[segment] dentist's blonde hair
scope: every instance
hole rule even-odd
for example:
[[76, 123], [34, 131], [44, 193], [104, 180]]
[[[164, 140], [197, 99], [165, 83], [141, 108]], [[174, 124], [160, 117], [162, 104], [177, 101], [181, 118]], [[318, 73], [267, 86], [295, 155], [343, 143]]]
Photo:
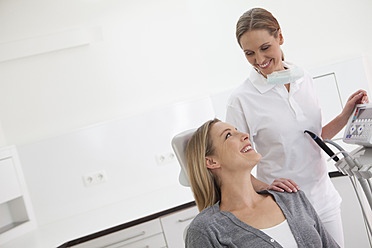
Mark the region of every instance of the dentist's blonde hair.
[[206, 208], [213, 205], [221, 199], [220, 184], [218, 179], [206, 166], [206, 156], [214, 155], [215, 150], [212, 139], [210, 136], [209, 131], [214, 124], [221, 121], [217, 119], [216, 119], [205, 122], [202, 126], [198, 128], [188, 142], [185, 153], [186, 157], [187, 168], [189, 179], [196, 203], [198, 207], [199, 211], [201, 211]]
[[[243, 14], [239, 19], [236, 25], [236, 38], [241, 48], [240, 40], [242, 35], [249, 31], [258, 30], [267, 30], [271, 36], [274, 36], [274, 38], [278, 38], [278, 32], [280, 28], [279, 22], [277, 20], [272, 14], [272, 13], [262, 8], [252, 8]], [[284, 55], [282, 51], [282, 60], [284, 60]]]

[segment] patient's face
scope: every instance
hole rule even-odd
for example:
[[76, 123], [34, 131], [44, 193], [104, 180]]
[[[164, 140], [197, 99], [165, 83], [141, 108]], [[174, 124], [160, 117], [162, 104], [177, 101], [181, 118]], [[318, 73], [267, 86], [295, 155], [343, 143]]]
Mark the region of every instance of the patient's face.
[[211, 128], [210, 133], [215, 149], [215, 156], [218, 161], [224, 166], [233, 170], [239, 170], [240, 168], [251, 169], [260, 161], [261, 155], [255, 151], [252, 147], [248, 134], [237, 131], [234, 127], [229, 124], [222, 122], [216, 122]]

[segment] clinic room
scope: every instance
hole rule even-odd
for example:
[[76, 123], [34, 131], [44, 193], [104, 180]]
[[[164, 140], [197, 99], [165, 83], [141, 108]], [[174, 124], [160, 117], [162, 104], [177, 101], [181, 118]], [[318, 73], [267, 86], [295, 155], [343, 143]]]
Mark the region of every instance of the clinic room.
[[217, 0], [53, 0], [0, 0], [0, 248], [104, 248], [291, 247], [330, 247], [363, 248], [372, 247], [372, 91], [372, 0], [343, 1]]

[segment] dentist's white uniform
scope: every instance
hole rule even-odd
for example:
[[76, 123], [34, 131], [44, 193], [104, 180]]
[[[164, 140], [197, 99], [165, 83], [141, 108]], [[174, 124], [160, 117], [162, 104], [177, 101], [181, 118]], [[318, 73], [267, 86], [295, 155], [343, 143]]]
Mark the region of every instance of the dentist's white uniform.
[[[327, 230], [342, 247], [344, 243], [340, 210], [341, 198], [331, 182], [329, 177], [323, 152], [304, 130], [308, 130], [320, 135], [322, 130], [321, 111], [312, 77], [306, 72], [302, 78], [290, 84], [290, 91], [288, 92], [284, 85], [270, 85], [264, 77], [252, 69], [248, 79], [233, 92], [229, 99], [227, 108], [226, 121], [234, 126], [240, 131], [249, 133], [250, 139], [258, 152], [263, 156], [257, 167], [257, 179], [270, 184], [277, 178], [288, 178], [294, 180], [305, 193], [316, 210]], [[291, 68], [290, 64], [283, 62], [285, 66]]]

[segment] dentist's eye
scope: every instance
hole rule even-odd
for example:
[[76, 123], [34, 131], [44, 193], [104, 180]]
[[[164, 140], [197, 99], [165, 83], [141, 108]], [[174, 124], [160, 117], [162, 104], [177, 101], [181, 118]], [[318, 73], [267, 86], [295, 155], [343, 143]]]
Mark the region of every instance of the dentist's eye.
[[246, 57], [247, 56], [249, 56], [253, 55], [253, 52], [245, 52]]
[[231, 136], [231, 133], [227, 133], [225, 138], [227, 139], [228, 138]]

